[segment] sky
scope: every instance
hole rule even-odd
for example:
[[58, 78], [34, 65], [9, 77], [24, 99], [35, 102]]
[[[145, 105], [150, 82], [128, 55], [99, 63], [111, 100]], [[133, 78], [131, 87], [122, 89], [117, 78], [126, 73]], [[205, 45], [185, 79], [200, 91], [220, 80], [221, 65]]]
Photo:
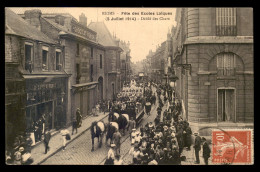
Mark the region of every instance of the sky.
[[[172, 26], [176, 26], [175, 17], [176, 8], [92, 8], [54, 8], [48, 7], [50, 8], [35, 8], [40, 10], [44, 13], [69, 13], [78, 20], [81, 13], [84, 13], [87, 18], [88, 25], [91, 22], [102, 21], [105, 23], [112, 35], [115, 34], [117, 38], [126, 42], [130, 41], [131, 57], [131, 61], [134, 62], [140, 61], [146, 58], [150, 50], [155, 51], [157, 46], [166, 40], [168, 31], [170, 30]], [[16, 13], [24, 13], [24, 11], [30, 9], [35, 9], [33, 8], [9, 8]], [[111, 20], [111, 18], [118, 18], [116, 17], [123, 18], [123, 20]], [[127, 16], [131, 18], [135, 17], [136, 20], [130, 20], [126, 20]], [[141, 20], [145, 18], [147, 20]], [[109, 17], [109, 20], [106, 19]], [[158, 20], [153, 19], [157, 18]]]

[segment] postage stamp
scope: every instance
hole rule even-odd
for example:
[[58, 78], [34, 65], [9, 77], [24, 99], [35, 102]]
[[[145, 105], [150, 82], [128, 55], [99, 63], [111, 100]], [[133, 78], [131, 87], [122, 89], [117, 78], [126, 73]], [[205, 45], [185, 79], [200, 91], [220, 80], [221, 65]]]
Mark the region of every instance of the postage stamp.
[[253, 164], [254, 159], [253, 156], [254, 151], [253, 148], [253, 130], [251, 129], [227, 129], [223, 130], [217, 129], [212, 131], [212, 163], [215, 164], [232, 164], [236, 165], [241, 164]]

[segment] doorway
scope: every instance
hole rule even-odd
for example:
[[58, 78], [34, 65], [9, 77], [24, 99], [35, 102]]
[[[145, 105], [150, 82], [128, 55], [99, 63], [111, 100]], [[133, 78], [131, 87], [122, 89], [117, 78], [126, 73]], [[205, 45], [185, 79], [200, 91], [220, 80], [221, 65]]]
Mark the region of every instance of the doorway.
[[99, 96], [99, 100], [101, 100], [102, 102], [103, 98], [103, 77], [99, 77], [98, 82], [98, 86]]
[[218, 122], [236, 122], [235, 109], [235, 90], [233, 89], [218, 89], [218, 101], [217, 106], [218, 114], [217, 118]]

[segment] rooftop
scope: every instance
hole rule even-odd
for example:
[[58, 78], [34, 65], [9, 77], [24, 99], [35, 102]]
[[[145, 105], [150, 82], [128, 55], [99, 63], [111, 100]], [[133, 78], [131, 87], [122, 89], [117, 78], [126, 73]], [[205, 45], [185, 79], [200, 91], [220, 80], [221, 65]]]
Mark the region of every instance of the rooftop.
[[88, 29], [89, 27], [90, 29], [95, 31], [96, 33], [97, 31], [97, 41], [104, 46], [113, 46], [117, 47], [117, 46], [110, 32], [104, 23], [105, 22], [92, 22], [88, 25]]
[[56, 42], [40, 31], [36, 28], [25, 21], [25, 20], [8, 8], [5, 8], [5, 34], [10, 34], [19, 36], [35, 40], [41, 41], [46, 43], [55, 44], [56, 44]]

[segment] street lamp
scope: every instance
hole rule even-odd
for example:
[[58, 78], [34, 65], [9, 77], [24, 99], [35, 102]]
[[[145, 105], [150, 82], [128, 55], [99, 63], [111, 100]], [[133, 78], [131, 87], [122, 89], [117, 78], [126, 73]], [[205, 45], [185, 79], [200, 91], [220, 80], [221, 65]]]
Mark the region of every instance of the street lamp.
[[61, 101], [63, 104], [63, 99], [65, 95], [65, 92], [63, 90], [61, 93]]

